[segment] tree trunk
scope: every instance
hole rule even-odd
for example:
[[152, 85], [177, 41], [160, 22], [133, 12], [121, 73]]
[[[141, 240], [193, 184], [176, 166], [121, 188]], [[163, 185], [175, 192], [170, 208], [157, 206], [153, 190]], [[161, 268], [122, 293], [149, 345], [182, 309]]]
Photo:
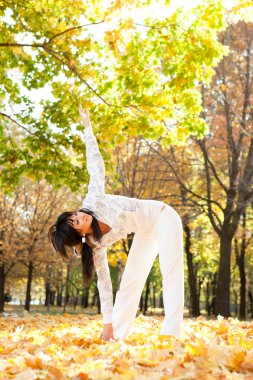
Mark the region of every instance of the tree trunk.
[[57, 306], [61, 307], [62, 305], [62, 292], [61, 292], [57, 293], [57, 295], [56, 302]]
[[45, 292], [45, 306], [46, 306], [48, 311], [49, 311], [50, 305], [50, 282], [48, 281], [46, 281]]
[[4, 305], [5, 299], [4, 301], [5, 277], [5, 269], [4, 262], [3, 241], [3, 230], [1, 230], [0, 233], [0, 313], [3, 313], [4, 311]]
[[164, 316], [164, 308], [163, 297], [163, 293], [161, 290], [159, 300], [159, 307], [162, 308], [162, 313]]
[[28, 275], [27, 282], [26, 293], [25, 306], [25, 310], [30, 311], [31, 293], [32, 278], [34, 266], [33, 268], [33, 263], [30, 259], [28, 267]]
[[46, 277], [47, 275], [46, 282], [46, 295], [45, 306], [47, 307], [47, 311], [51, 310], [50, 309], [50, 305], [52, 304], [51, 284], [52, 274], [52, 265], [48, 264], [46, 268]]
[[210, 307], [210, 314], [216, 315], [215, 314], [216, 300], [216, 296], [217, 280], [217, 272], [215, 272], [213, 276], [213, 279], [211, 284], [212, 286], [212, 301]]
[[50, 305], [54, 306], [55, 302], [55, 298], [56, 294], [55, 290], [51, 290], [50, 293]]
[[97, 313], [100, 314], [101, 314], [101, 304], [99, 294], [98, 288], [96, 288], [96, 292], [97, 304]]
[[141, 295], [139, 306], [141, 312], [143, 312], [143, 305], [144, 307], [143, 303], [144, 305], [143, 298], [143, 292]]
[[245, 265], [244, 258], [241, 258], [240, 267], [239, 265], [240, 279], [240, 298], [239, 315], [240, 319], [246, 319], [246, 282]]
[[245, 252], [240, 254], [239, 253], [238, 245], [238, 241], [239, 240], [235, 239], [235, 245], [236, 259], [239, 270], [240, 278], [240, 298], [239, 315], [241, 319], [245, 319], [246, 317], [246, 282], [245, 263]]
[[89, 307], [89, 287], [85, 288], [84, 289], [82, 299], [82, 307], [85, 308]]
[[68, 263], [67, 266], [66, 284], [65, 287], [65, 296], [63, 312], [64, 314], [66, 311], [66, 309], [69, 298], [69, 286], [70, 270], [70, 263]]
[[221, 232], [220, 247], [220, 252], [219, 271], [218, 276], [216, 298], [216, 302], [215, 315], [218, 316], [219, 314], [224, 317], [230, 317], [230, 283], [231, 261], [231, 252], [232, 240], [230, 236], [224, 230]]
[[157, 285], [153, 284], [153, 301], [152, 299], [153, 303], [153, 308], [155, 311], [156, 305], [156, 286]]
[[117, 262], [118, 266], [118, 290], [120, 286], [120, 284], [124, 270], [124, 268], [122, 260], [119, 259]]
[[237, 317], [238, 313], [238, 297], [237, 293], [235, 289], [233, 289], [233, 291], [235, 302], [235, 314]]
[[252, 319], [253, 317], [253, 294], [251, 290], [248, 291], [249, 305], [249, 315]]
[[57, 284], [56, 291], [57, 293], [56, 298], [56, 302], [57, 306], [62, 306], [62, 297], [63, 291], [62, 274], [62, 268], [59, 268], [57, 272]]
[[206, 298], [205, 296], [206, 304], [206, 311], [208, 316], [210, 316], [211, 312], [210, 297], [210, 280], [208, 279], [206, 286]]
[[238, 239], [235, 239], [235, 249], [236, 261], [239, 269], [240, 279], [240, 301], [239, 312], [239, 316], [242, 320], [246, 318], [246, 280], [245, 265], [246, 243], [246, 212], [244, 212], [243, 215], [243, 221], [242, 225], [243, 229], [243, 233], [240, 253], [239, 250]]
[[4, 311], [4, 297], [5, 281], [4, 264], [1, 264], [0, 267], [0, 313], [3, 313]]
[[200, 315], [199, 299], [197, 292], [197, 284], [196, 275], [194, 271], [193, 256], [192, 252], [191, 251], [191, 238], [190, 229], [188, 224], [184, 224], [184, 230], [186, 234], [185, 243], [185, 249], [187, 258], [188, 276], [189, 285], [190, 293], [190, 314], [194, 317], [196, 317]]
[[202, 288], [202, 285], [204, 281], [204, 278], [199, 277], [198, 280], [196, 277], [197, 287], [197, 295], [198, 299], [202, 298], [200, 297]]
[[148, 279], [146, 283], [145, 297], [144, 302], [144, 309], [143, 313], [145, 316], [148, 309], [148, 302], [150, 291], [150, 280]]
[[127, 239], [128, 249], [128, 253], [130, 249], [134, 238], [134, 234], [132, 233], [130, 234], [128, 234]]
[[78, 304], [79, 291], [78, 293], [78, 290], [75, 296], [74, 297], [73, 307], [75, 311]]
[[95, 290], [94, 289], [93, 293], [91, 305], [93, 308], [96, 304], [96, 294], [97, 294]]

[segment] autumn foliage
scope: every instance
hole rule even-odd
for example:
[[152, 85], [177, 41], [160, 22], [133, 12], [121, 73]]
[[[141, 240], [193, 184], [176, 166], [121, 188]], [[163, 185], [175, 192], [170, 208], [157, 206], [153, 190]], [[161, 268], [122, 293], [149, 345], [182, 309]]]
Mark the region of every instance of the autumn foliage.
[[60, 379], [85, 380], [122, 379], [126, 380], [139, 379], [203, 379], [207, 380], [222, 379], [238, 379], [251, 380], [253, 375], [253, 322], [241, 322], [237, 319], [219, 317], [213, 320], [206, 320], [203, 316], [196, 319], [185, 319], [184, 326], [184, 333], [181, 339], [159, 334], [162, 317], [146, 317], [141, 314], [136, 318], [133, 330], [124, 341], [112, 342], [103, 341], [99, 336], [102, 325], [99, 316], [73, 315], [67, 314], [54, 316], [40, 314], [19, 316], [11, 314], [0, 319], [0, 352], [1, 356], [0, 373], [0, 379], [30, 380], [35, 379]]

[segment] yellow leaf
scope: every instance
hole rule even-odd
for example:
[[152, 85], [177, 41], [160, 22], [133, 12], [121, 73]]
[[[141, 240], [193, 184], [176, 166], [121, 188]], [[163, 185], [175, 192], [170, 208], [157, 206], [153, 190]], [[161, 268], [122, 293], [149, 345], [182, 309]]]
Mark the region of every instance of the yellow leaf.
[[232, 353], [229, 357], [226, 366], [231, 370], [237, 370], [239, 369], [241, 365], [244, 361], [246, 354], [244, 351], [239, 351], [234, 353]]
[[137, 363], [138, 364], [145, 367], [154, 367], [158, 365], [159, 363], [152, 360], [148, 360], [142, 359], [143, 360], [138, 360]]
[[200, 339], [196, 338], [195, 342], [196, 343], [192, 342], [193, 343], [187, 342], [185, 346], [185, 351], [191, 354], [191, 355], [198, 356], [206, 356], [207, 352], [207, 348], [206, 346]]
[[26, 360], [25, 361], [26, 365], [34, 369], [43, 369], [43, 364], [41, 359], [39, 358], [28, 357], [24, 359]]
[[89, 380], [89, 375], [87, 373], [81, 372], [77, 375], [77, 380]]

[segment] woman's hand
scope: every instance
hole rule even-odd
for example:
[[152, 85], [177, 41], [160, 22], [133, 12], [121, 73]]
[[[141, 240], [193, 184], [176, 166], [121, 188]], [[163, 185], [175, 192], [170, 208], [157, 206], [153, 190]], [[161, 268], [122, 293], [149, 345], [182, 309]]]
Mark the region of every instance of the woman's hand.
[[89, 116], [89, 111], [87, 109], [85, 110], [84, 111], [80, 105], [78, 108], [80, 116], [81, 116], [82, 121], [82, 125], [86, 128], [92, 127], [91, 126], [91, 124]]
[[109, 341], [111, 339], [116, 340], [113, 335], [113, 328], [112, 324], [105, 324], [102, 332], [100, 336], [103, 339], [107, 341]]

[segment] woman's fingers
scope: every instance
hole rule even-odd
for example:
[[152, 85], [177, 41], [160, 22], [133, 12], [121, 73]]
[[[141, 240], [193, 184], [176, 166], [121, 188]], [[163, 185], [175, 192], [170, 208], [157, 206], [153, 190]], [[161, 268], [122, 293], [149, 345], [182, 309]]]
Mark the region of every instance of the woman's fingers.
[[78, 106], [78, 108], [79, 112], [84, 113], [88, 115], [89, 114], [89, 110], [88, 109], [84, 109], [80, 106]]
[[89, 112], [87, 109], [83, 110], [80, 105], [78, 108], [80, 116], [81, 116], [83, 126], [87, 128], [90, 126]]
[[89, 125], [90, 123], [89, 114], [89, 110], [87, 109], [83, 110], [81, 106], [78, 107], [79, 113], [83, 121]]
[[83, 110], [81, 109], [79, 109], [79, 113], [82, 119], [84, 119], [86, 116]]
[[87, 113], [85, 109], [84, 111], [80, 105], [78, 108], [78, 109], [81, 116], [81, 117], [85, 117], [83, 118], [87, 117]]

